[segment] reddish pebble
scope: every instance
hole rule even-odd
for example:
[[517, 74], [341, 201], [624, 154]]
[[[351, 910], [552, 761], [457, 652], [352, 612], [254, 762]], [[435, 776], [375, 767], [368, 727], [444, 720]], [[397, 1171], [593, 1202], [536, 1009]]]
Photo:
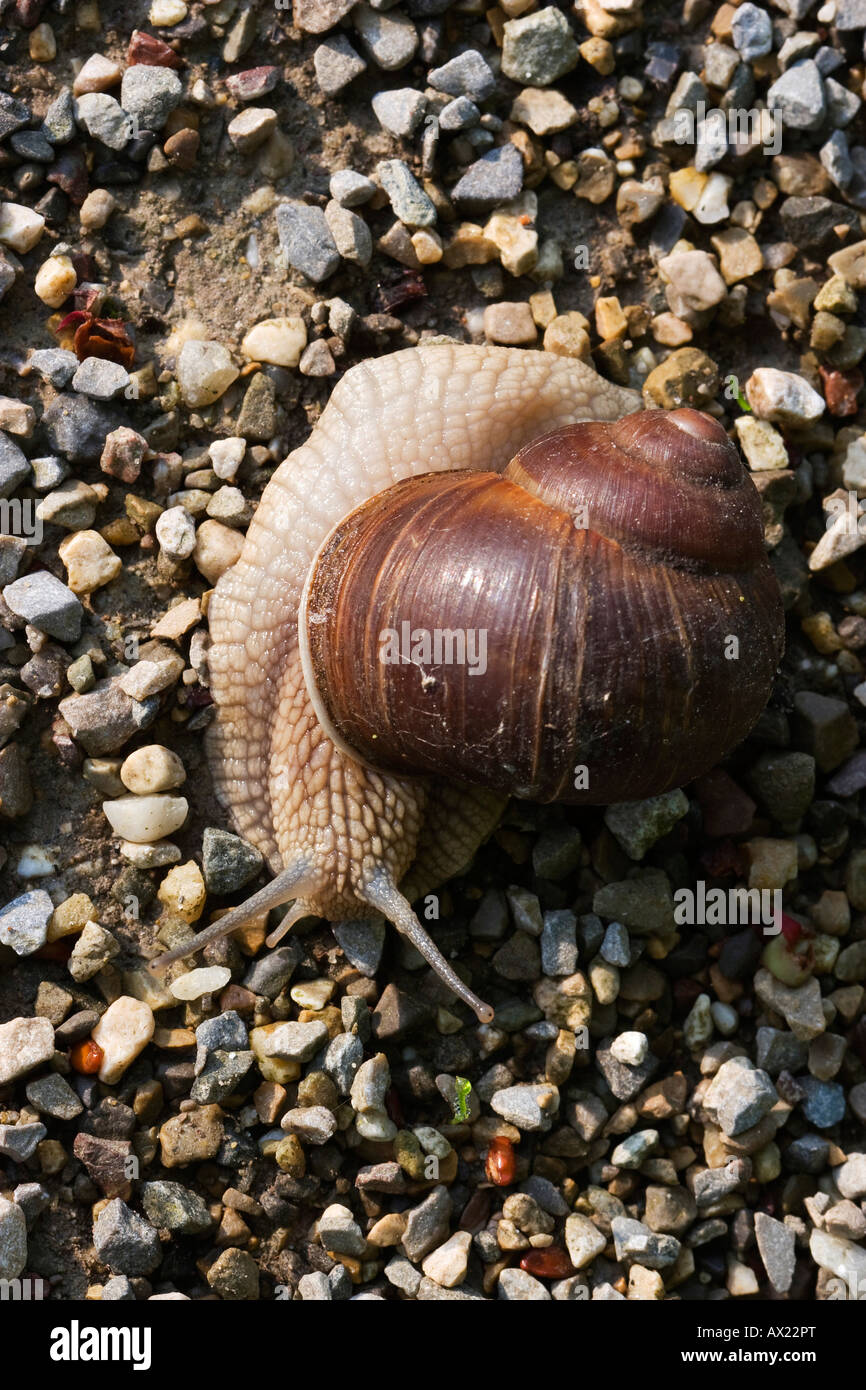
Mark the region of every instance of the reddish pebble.
[[533, 1276], [548, 1279], [562, 1279], [574, 1274], [575, 1270], [566, 1251], [559, 1247], [551, 1246], [545, 1248], [532, 1250], [520, 1259], [520, 1268]]
[[819, 370], [824, 384], [824, 393], [828, 411], [833, 416], [839, 418], [855, 415], [858, 409], [857, 396], [864, 383], [863, 373], [857, 368], [847, 371], [831, 370], [821, 366]]
[[507, 1186], [514, 1182], [516, 1167], [516, 1158], [512, 1141], [506, 1137], [497, 1136], [492, 1139], [487, 1154], [485, 1165], [485, 1169], [488, 1180], [498, 1186]]
[[89, 1075], [97, 1073], [101, 1067], [104, 1054], [102, 1049], [90, 1038], [77, 1044], [71, 1049], [70, 1056], [71, 1064], [75, 1070], [82, 1074]]
[[128, 47], [127, 58], [129, 65], [141, 64], [155, 66], [164, 66], [180, 69], [182, 65], [182, 60], [169, 45], [156, 37], [139, 30], [134, 30]]
[[724, 769], [716, 768], [695, 781], [695, 790], [701, 809], [705, 834], [714, 839], [745, 833], [751, 827], [757, 804], [747, 795]]
[[405, 1128], [405, 1118], [399, 1093], [396, 1086], [392, 1085], [388, 1090], [385, 1096], [385, 1107], [389, 1118], [400, 1128]]
[[265, 95], [275, 88], [279, 75], [279, 69], [273, 66], [261, 66], [226, 77], [226, 85], [231, 95], [239, 101], [252, 101]]

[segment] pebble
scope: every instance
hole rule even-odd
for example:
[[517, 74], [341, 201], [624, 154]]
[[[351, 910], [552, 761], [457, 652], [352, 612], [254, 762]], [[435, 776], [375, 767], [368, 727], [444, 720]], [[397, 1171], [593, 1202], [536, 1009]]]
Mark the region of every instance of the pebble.
[[11, 1280], [19, 1278], [26, 1268], [28, 1256], [27, 1233], [27, 1224], [24, 1212], [20, 1206], [0, 1195], [0, 1279]]
[[259, 1298], [259, 1270], [251, 1254], [244, 1250], [232, 1247], [225, 1250], [209, 1268], [206, 1276], [209, 1285], [222, 1299], [230, 1301], [253, 1301]]
[[788, 468], [788, 454], [782, 437], [768, 421], [758, 419], [749, 415], [740, 415], [734, 422], [740, 447], [745, 455], [750, 468], [754, 471], [764, 471]]
[[377, 193], [377, 185], [372, 180], [352, 169], [345, 169], [336, 172], [331, 176], [329, 187], [331, 197], [345, 207], [353, 208], [367, 203]]
[[34, 248], [40, 239], [45, 227], [45, 218], [26, 206], [8, 202], [0, 203], [0, 244], [19, 254], [25, 254]]
[[29, 364], [43, 379], [58, 390], [62, 390], [68, 385], [78, 368], [79, 363], [74, 353], [61, 349], [39, 349], [32, 352], [29, 359]]
[[39, 1112], [64, 1121], [72, 1120], [82, 1113], [83, 1104], [64, 1077], [58, 1074], [49, 1074], [27, 1084], [25, 1091], [28, 1100]]
[[208, 994], [215, 993], [224, 988], [231, 981], [231, 971], [227, 968], [219, 965], [191, 970], [170, 982], [169, 989], [174, 998], [185, 1001], [198, 999]]
[[523, 84], [544, 88], [575, 67], [580, 57], [580, 52], [566, 16], [552, 5], [530, 14], [508, 20], [503, 27], [502, 58], [502, 71], [508, 77]]
[[45, 890], [35, 890], [19, 896], [0, 910], [0, 945], [9, 947], [19, 956], [30, 955], [46, 944], [48, 925], [54, 911], [54, 904]]
[[152, 1037], [154, 1029], [154, 1018], [151, 1008], [141, 1000], [121, 995], [108, 1008], [102, 1015], [92, 1034], [93, 1039], [103, 1050], [103, 1058], [99, 1072], [99, 1078], [103, 1083], [112, 1084], [119, 1080], [128, 1067], [143, 1050]]
[[171, 1117], [160, 1127], [159, 1138], [163, 1165], [168, 1168], [212, 1160], [216, 1157], [223, 1140], [223, 1124], [219, 1107], [212, 1104], [199, 1107], [194, 1111], [182, 1113]]
[[517, 197], [523, 187], [524, 169], [519, 152], [513, 144], [509, 143], [489, 151], [468, 168], [451, 191], [451, 197], [455, 205], [461, 213], [471, 214], [490, 213], [501, 203], [508, 202]]
[[396, 217], [409, 227], [429, 227], [437, 222], [437, 213], [435, 205], [419, 184], [406, 163], [398, 158], [379, 162], [376, 167], [377, 177], [390, 202]]
[[79, 125], [83, 127], [91, 137], [110, 149], [118, 152], [124, 150], [133, 135], [133, 124], [129, 114], [115, 98], [105, 93], [85, 93], [74, 102], [75, 117]]
[[775, 368], [764, 367], [755, 369], [746, 383], [745, 392], [749, 403], [758, 418], [785, 425], [804, 425], [817, 420], [824, 414], [824, 402], [820, 395], [801, 377], [794, 373], [781, 371]]
[[522, 1131], [535, 1132], [548, 1130], [559, 1107], [559, 1088], [550, 1085], [520, 1084], [498, 1090], [492, 1097], [490, 1103], [495, 1112]]
[[120, 946], [111, 933], [94, 922], [88, 922], [76, 942], [68, 963], [69, 973], [76, 982], [83, 983], [97, 975], [120, 951]]
[[157, 1268], [162, 1259], [162, 1248], [157, 1232], [149, 1222], [133, 1211], [119, 1198], [114, 1198], [104, 1206], [95, 1220], [93, 1228], [93, 1242], [99, 1259], [115, 1273], [137, 1276], [147, 1275]]
[[611, 1044], [611, 1054], [621, 1063], [632, 1066], [639, 1066], [646, 1058], [650, 1042], [644, 1033], [636, 1031], [626, 1031], [614, 1038]]
[[751, 3], [746, 3], [738, 8], [731, 22], [731, 33], [733, 43], [743, 61], [748, 63], [771, 52], [773, 44], [772, 23], [768, 12]]
[[50, 450], [64, 457], [72, 464], [99, 461], [108, 434], [123, 423], [111, 407], [79, 395], [61, 394], [54, 398], [43, 415], [41, 424]]
[[[365, 267], [370, 263], [373, 251], [372, 236], [369, 228], [362, 217], [333, 200], [325, 208], [326, 221], [338, 251], [342, 258]], [[316, 341], [310, 348], [327, 346]]]
[[504, 301], [500, 303], [486, 305], [484, 310], [483, 321], [485, 336], [488, 342], [512, 346], [535, 345], [537, 341], [537, 328], [528, 303]]
[[121, 104], [125, 112], [137, 120], [142, 129], [160, 132], [171, 114], [180, 103], [183, 89], [179, 76], [172, 68], [145, 64], [137, 64], [126, 69], [121, 84]]
[[22, 450], [4, 433], [0, 432], [0, 496], [7, 497], [17, 490], [30, 479], [31, 466]]
[[813, 1228], [809, 1240], [810, 1253], [817, 1264], [848, 1284], [852, 1297], [856, 1297], [866, 1281], [866, 1250], [848, 1239]]
[[16, 1125], [0, 1124], [0, 1155], [17, 1164], [22, 1164], [28, 1161], [36, 1151], [38, 1145], [47, 1135], [46, 1127], [40, 1123], [20, 1123]]
[[276, 218], [280, 242], [290, 266], [316, 284], [328, 278], [339, 267], [340, 257], [330, 232], [322, 209], [297, 202], [283, 202], [277, 207]]
[[704, 1105], [716, 1118], [725, 1135], [734, 1136], [754, 1126], [771, 1110], [778, 1100], [776, 1089], [767, 1074], [756, 1067], [748, 1058], [734, 1057], [720, 1067], [704, 1097]]
[[422, 123], [427, 109], [427, 98], [413, 87], [377, 92], [372, 99], [373, 110], [381, 126], [389, 133], [398, 138], [412, 138]]
[[339, 34], [328, 39], [316, 48], [313, 59], [316, 78], [321, 91], [327, 96], [335, 96], [356, 78], [366, 71], [367, 65], [345, 35]]
[[38, 570], [21, 578], [6, 586], [3, 592], [3, 600], [13, 612], [39, 631], [64, 642], [76, 641], [80, 635], [83, 612], [81, 603], [69, 588], [47, 571]]
[[497, 1283], [497, 1294], [500, 1299], [510, 1301], [550, 1301], [552, 1296], [541, 1282], [520, 1268], [507, 1268], [502, 1270]]
[[241, 154], [248, 154], [259, 148], [277, 130], [277, 114], [274, 109], [263, 107], [249, 107], [234, 118], [227, 127], [227, 134], [234, 148]]
[[798, 1077], [798, 1084], [806, 1094], [801, 1104], [803, 1113], [808, 1121], [818, 1129], [826, 1129], [841, 1122], [846, 1112], [846, 1102], [844, 1088], [838, 1083], [819, 1079], [813, 1076]]
[[796, 1238], [794, 1229], [758, 1210], [755, 1214], [755, 1234], [759, 1253], [773, 1289], [778, 1293], [785, 1293], [789, 1290], [794, 1277], [796, 1256], [795, 1252]]
[[177, 378], [184, 402], [189, 408], [198, 409], [211, 405], [220, 398], [239, 375], [228, 351], [222, 344], [215, 341], [187, 340], [181, 349], [177, 362]]
[[143, 795], [139, 796], [126, 796], [102, 803], [102, 807], [114, 834], [134, 843], [147, 845], [170, 836], [184, 824], [189, 809], [187, 800], [183, 797], [164, 795]]
[[429, 85], [438, 91], [454, 97], [466, 97], [477, 103], [485, 101], [493, 92], [495, 85], [495, 75], [484, 57], [478, 50], [470, 49], [458, 55], [439, 67], [429, 70], [427, 77]]
[[361, 3], [352, 11], [352, 19], [361, 40], [371, 59], [384, 71], [394, 71], [406, 66], [414, 56], [418, 46], [418, 34], [412, 21], [402, 13], [380, 13], [369, 4]]
[[338, 1123], [331, 1111], [321, 1106], [294, 1108], [282, 1118], [281, 1127], [286, 1133], [297, 1135], [303, 1142], [319, 1146], [326, 1144], [336, 1131]]
[[144, 745], [125, 758], [119, 769], [120, 780], [129, 791], [139, 795], [148, 795], [171, 790], [183, 784], [186, 779], [186, 775], [183, 764], [177, 754], [161, 745]]
[[199, 1235], [208, 1233], [212, 1229], [213, 1220], [205, 1203], [199, 1195], [179, 1183], [161, 1180], [142, 1183], [141, 1197], [146, 1215], [154, 1227], [183, 1235]]
[[319, 1219], [316, 1227], [319, 1240], [326, 1249], [336, 1254], [360, 1257], [366, 1249], [366, 1239], [348, 1207], [335, 1203], [325, 1209]]
[[652, 1232], [644, 1223], [619, 1215], [610, 1222], [615, 1244], [617, 1259], [629, 1260], [649, 1269], [664, 1269], [675, 1263], [680, 1253], [680, 1243], [674, 1236]]
[[[255, 325], [244, 337], [241, 347], [244, 356], [250, 361], [264, 362], [287, 368], [297, 368], [302, 353], [307, 344], [307, 329], [301, 316], [287, 316], [264, 320]], [[216, 441], [210, 447], [211, 457], [214, 458], [214, 450], [224, 449], [227, 441]], [[235, 448], [246, 443], [238, 439], [231, 441]], [[244, 456], [241, 448], [236, 467]], [[234, 474], [218, 473], [222, 477], [230, 477]]]
[[406, 1256], [414, 1264], [421, 1262], [427, 1254], [442, 1244], [448, 1238], [452, 1203], [447, 1188], [440, 1185], [435, 1188], [419, 1205], [409, 1210], [402, 1242]]

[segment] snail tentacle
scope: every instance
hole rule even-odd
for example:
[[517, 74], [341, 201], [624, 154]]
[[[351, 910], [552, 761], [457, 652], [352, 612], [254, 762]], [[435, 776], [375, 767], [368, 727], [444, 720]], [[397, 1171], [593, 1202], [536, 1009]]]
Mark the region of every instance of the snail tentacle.
[[[211, 943], [232, 933], [273, 908], [308, 894], [314, 894], [320, 890], [320, 876], [305, 857], [299, 859], [281, 872], [267, 885], [244, 902], [231, 909], [210, 926], [195, 936], [191, 941], [160, 956], [150, 964], [151, 971], [162, 971], [173, 963], [199, 951]], [[269, 941], [278, 940], [299, 917], [307, 914], [305, 910], [295, 915], [290, 910], [288, 926], [280, 926]]]
[[476, 996], [447, 961], [419, 921], [410, 904], [387, 874], [379, 872], [358, 888], [358, 896], [382, 913], [413, 945], [447, 986], [473, 1010], [481, 1023], [491, 1023], [495, 1011]]

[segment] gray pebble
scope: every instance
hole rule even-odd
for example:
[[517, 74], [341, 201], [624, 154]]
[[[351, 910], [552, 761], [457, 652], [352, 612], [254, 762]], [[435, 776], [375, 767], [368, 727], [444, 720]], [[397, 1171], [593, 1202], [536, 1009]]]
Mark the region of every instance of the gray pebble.
[[18, 956], [30, 955], [45, 945], [48, 925], [54, 910], [54, 905], [48, 893], [40, 888], [20, 895], [0, 910], [0, 944], [11, 947]]
[[64, 1077], [54, 1072], [28, 1083], [25, 1090], [28, 1101], [40, 1112], [61, 1120], [71, 1120], [80, 1114], [84, 1108], [81, 1101]]
[[365, 204], [373, 197], [377, 190], [377, 186], [372, 180], [352, 169], [343, 169], [331, 175], [329, 186], [331, 197], [345, 207], [352, 208]]
[[0, 431], [0, 497], [6, 498], [27, 482], [31, 473], [30, 464], [21, 449], [4, 432]]
[[316, 48], [313, 58], [316, 79], [321, 90], [327, 96], [333, 96], [340, 92], [352, 81], [367, 69], [367, 64], [344, 35], [340, 34], [327, 39]]
[[8, 1159], [15, 1163], [23, 1163], [32, 1157], [38, 1144], [47, 1136], [46, 1126], [37, 1122], [16, 1125], [0, 1124], [0, 1156]]
[[58, 348], [52, 349], [37, 349], [30, 356], [28, 365], [38, 372], [41, 378], [57, 389], [62, 390], [69, 384], [79, 367], [78, 359], [73, 352]]
[[47, 110], [43, 119], [42, 129], [50, 142], [54, 145], [63, 145], [74, 139], [76, 132], [74, 111], [75, 104], [71, 87], [64, 87], [59, 93]]
[[41, 570], [24, 576], [5, 588], [3, 597], [8, 606], [16, 615], [25, 619], [30, 625], [60, 641], [76, 641], [80, 634], [83, 611], [81, 603], [69, 588], [48, 571]]
[[157, 132], [162, 130], [172, 112], [180, 103], [183, 90], [181, 79], [172, 68], [139, 63], [126, 68], [121, 85], [121, 105], [130, 116], [137, 118], [140, 128]]
[[798, 1083], [806, 1094], [801, 1104], [802, 1111], [809, 1123], [820, 1129], [826, 1129], [841, 1122], [845, 1115], [846, 1107], [845, 1091], [838, 1082], [826, 1081], [810, 1076], [798, 1077]]
[[202, 848], [203, 872], [208, 892], [221, 896], [230, 894], [244, 887], [255, 878], [263, 866], [263, 856], [253, 845], [239, 837], [219, 828], [207, 827], [204, 832]]
[[541, 940], [541, 960], [543, 973], [548, 976], [565, 976], [573, 974], [577, 967], [576, 918], [574, 913], [566, 909], [545, 912]]
[[27, 1224], [22, 1208], [0, 1195], [0, 1279], [16, 1279], [21, 1275], [27, 1264]]
[[156, 1230], [142, 1217], [133, 1211], [120, 1198], [114, 1198], [102, 1209], [93, 1226], [93, 1241], [99, 1258], [115, 1273], [137, 1276], [150, 1274], [161, 1263], [162, 1249]]
[[495, 86], [495, 75], [482, 54], [476, 50], [468, 50], [428, 73], [428, 83], [436, 90], [455, 97], [468, 97], [474, 102], [482, 102], [491, 94]]
[[361, 973], [370, 978], [374, 977], [379, 967], [384, 946], [386, 933], [384, 923], [360, 920], [333, 924], [332, 928], [336, 939], [350, 964]]
[[776, 80], [768, 90], [766, 99], [768, 109], [779, 109], [784, 126], [790, 129], [810, 131], [818, 128], [826, 116], [826, 104], [821, 74], [814, 60], [807, 59], [793, 65]]
[[110, 400], [121, 394], [128, 386], [130, 382], [129, 374], [122, 365], [94, 356], [83, 359], [72, 380], [72, 388], [80, 393], [97, 400]]
[[425, 193], [404, 161], [394, 159], [379, 162], [376, 169], [379, 180], [390, 201], [393, 210], [397, 218], [406, 225], [412, 228], [434, 226], [437, 220], [436, 208], [429, 196]]
[[242, 982], [245, 987], [255, 994], [263, 996], [268, 999], [275, 999], [288, 983], [301, 958], [301, 948], [291, 941], [266, 954], [252, 963]]
[[338, 267], [341, 259], [328, 226], [322, 209], [299, 202], [289, 201], [280, 204], [276, 210], [277, 227], [281, 245], [290, 266], [315, 283], [324, 282]]
[[745, 63], [749, 63], [754, 59], [770, 53], [772, 49], [772, 23], [768, 12], [748, 1], [736, 10], [731, 23], [732, 42]]
[[327, 1044], [322, 1061], [322, 1068], [331, 1078], [341, 1095], [349, 1095], [357, 1071], [363, 1061], [364, 1050], [362, 1041], [357, 1035], [346, 1032], [337, 1035]]
[[411, 138], [422, 123], [427, 109], [427, 99], [422, 93], [413, 88], [399, 88], [401, 89], [377, 92], [372, 99], [372, 107], [379, 122], [386, 131], [399, 138]]
[[464, 213], [481, 213], [490, 212], [500, 203], [509, 201], [517, 197], [523, 187], [523, 163], [519, 152], [513, 144], [508, 143], [487, 153], [469, 167], [451, 191], [452, 198], [459, 210]]
[[480, 119], [480, 112], [478, 107], [469, 97], [459, 96], [445, 106], [439, 114], [438, 121], [442, 130], [450, 133], [469, 129], [477, 125]]
[[352, 13], [352, 18], [367, 53], [379, 67], [387, 71], [399, 70], [412, 60], [418, 46], [418, 36], [414, 25], [406, 15], [401, 13], [378, 13], [368, 4], [361, 3]]
[[641, 1222], [625, 1217], [615, 1217], [611, 1223], [617, 1258], [630, 1260], [650, 1269], [663, 1269], [675, 1263], [680, 1253], [680, 1242], [672, 1236], [653, 1232]]

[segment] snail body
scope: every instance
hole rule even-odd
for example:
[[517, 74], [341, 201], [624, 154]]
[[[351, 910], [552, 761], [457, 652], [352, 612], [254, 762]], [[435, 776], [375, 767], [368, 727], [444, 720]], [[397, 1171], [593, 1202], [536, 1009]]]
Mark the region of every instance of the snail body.
[[[169, 963], [280, 903], [295, 900], [269, 945], [306, 914], [346, 921], [383, 912], [484, 1021], [493, 1015], [447, 964], [412, 912], [409, 900], [463, 869], [498, 821], [509, 795], [602, 803], [654, 794], [699, 775], [742, 738], [762, 710], [782, 648], [782, 603], [763, 549], [758, 497], [723, 430], [697, 411], [639, 413], [638, 393], [614, 386], [574, 359], [514, 349], [435, 344], [363, 363], [343, 377], [309, 439], [280, 466], [267, 486], [236, 566], [222, 577], [209, 604], [211, 688], [217, 710], [208, 748], [217, 789], [239, 832], [262, 851], [275, 877], [267, 887], [157, 965]], [[382, 660], [382, 634], [404, 635], [442, 632], [452, 645], [484, 633], [485, 661], [426, 664], [399, 650]], [[723, 644], [733, 636], [740, 659], [727, 660]], [[579, 764], [589, 781], [575, 784]]]

